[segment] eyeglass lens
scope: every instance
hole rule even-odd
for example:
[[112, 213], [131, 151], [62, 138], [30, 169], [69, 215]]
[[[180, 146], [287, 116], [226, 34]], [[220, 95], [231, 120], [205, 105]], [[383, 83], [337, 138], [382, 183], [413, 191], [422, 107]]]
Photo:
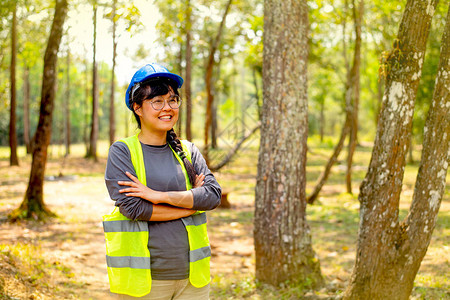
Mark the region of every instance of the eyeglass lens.
[[[177, 96], [167, 100], [167, 102], [170, 108], [174, 109], [179, 108], [179, 107], [181, 104], [181, 99]], [[155, 110], [160, 110], [164, 107], [166, 100], [162, 99], [156, 99], [150, 102], [152, 106]]]

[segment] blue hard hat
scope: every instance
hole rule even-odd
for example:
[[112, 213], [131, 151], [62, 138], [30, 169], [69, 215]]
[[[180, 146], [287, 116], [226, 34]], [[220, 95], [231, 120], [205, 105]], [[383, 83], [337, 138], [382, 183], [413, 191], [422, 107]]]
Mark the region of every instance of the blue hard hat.
[[155, 63], [151, 63], [146, 65], [142, 67], [134, 74], [128, 87], [126, 92], [125, 99], [126, 104], [129, 109], [132, 110], [130, 103], [130, 97], [133, 92], [139, 87], [138, 84], [142, 82], [151, 78], [162, 77], [168, 78], [174, 80], [178, 85], [178, 89], [182, 86], [184, 81], [182, 77], [178, 75], [169, 72], [167, 68]]

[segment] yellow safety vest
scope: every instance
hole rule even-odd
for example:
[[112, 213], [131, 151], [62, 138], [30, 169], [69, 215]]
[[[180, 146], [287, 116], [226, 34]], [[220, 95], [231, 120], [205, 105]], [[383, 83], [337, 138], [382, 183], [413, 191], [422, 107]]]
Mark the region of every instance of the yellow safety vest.
[[[111, 292], [130, 295], [136, 297], [141, 297], [151, 292], [151, 277], [150, 254], [148, 247], [149, 234], [147, 221], [138, 221], [129, 219], [120, 213], [117, 206], [111, 214], [103, 216], [103, 224], [105, 235], [107, 268]], [[199, 288], [207, 285], [210, 281], [210, 262], [211, 250], [207, 233], [205, 212], [199, 212], [195, 214], [181, 219], [187, 229], [190, 252], [189, 251], [189, 280], [193, 286]], [[137, 135], [122, 140], [129, 148], [132, 162], [138, 178], [142, 184], [146, 185], [146, 177], [142, 149]], [[186, 191], [192, 188], [187, 172], [181, 159], [174, 150], [170, 147], [180, 164], [186, 180]], [[191, 155], [183, 140], [182, 145], [187, 157], [191, 162]]]

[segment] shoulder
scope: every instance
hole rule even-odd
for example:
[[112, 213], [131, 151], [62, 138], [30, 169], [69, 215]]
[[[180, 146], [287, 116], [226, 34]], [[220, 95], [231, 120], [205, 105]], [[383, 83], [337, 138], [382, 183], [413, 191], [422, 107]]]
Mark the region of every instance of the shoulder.
[[192, 157], [195, 154], [201, 153], [200, 152], [198, 148], [197, 148], [193, 142], [186, 140], [180, 140], [183, 146], [184, 145], [190, 152]]
[[203, 163], [204, 161], [204, 159], [198, 147], [192, 142], [186, 140], [182, 140], [182, 144], [186, 144], [185, 145], [188, 149], [190, 152], [190, 154], [193, 165], [195, 165], [199, 163]]
[[111, 145], [109, 149], [109, 156], [124, 156], [122, 155], [130, 156], [130, 152], [127, 145], [122, 141], [117, 141]]

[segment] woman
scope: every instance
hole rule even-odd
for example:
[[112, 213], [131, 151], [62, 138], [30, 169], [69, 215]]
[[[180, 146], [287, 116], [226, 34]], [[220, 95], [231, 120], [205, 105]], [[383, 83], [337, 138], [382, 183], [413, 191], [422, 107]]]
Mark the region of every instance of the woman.
[[221, 189], [215, 178], [208, 168], [198, 148], [188, 141], [180, 141], [173, 129], [178, 117], [181, 100], [178, 90], [183, 85], [183, 79], [157, 64], [148, 64], [137, 71], [132, 78], [125, 96], [126, 105], [134, 114], [140, 131], [138, 135], [116, 142], [110, 147], [105, 175], [105, 180], [111, 199], [115, 200], [116, 209], [113, 213], [104, 217], [104, 225], [107, 248], [107, 263], [111, 291], [120, 294], [121, 299], [140, 297], [144, 299], [209, 299], [209, 270], [210, 248], [206, 230], [206, 216], [203, 211], [213, 209], [219, 205], [221, 196]]

